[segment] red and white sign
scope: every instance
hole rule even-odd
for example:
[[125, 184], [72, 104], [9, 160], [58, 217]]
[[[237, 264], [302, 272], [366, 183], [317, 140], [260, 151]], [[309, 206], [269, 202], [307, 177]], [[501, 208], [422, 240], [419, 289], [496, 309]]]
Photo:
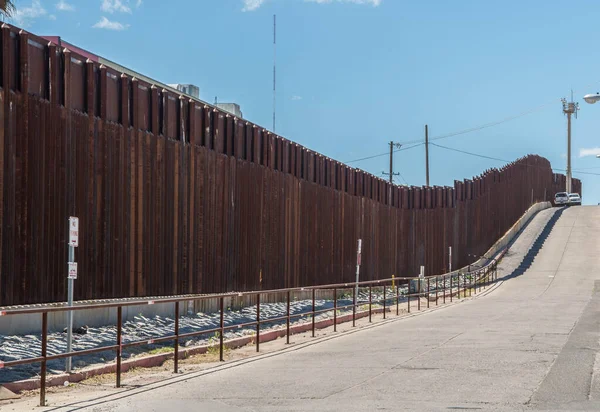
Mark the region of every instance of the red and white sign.
[[77, 262], [69, 262], [68, 265], [68, 278], [71, 279], [77, 279]]
[[79, 219], [76, 217], [70, 217], [69, 220], [69, 246], [78, 247], [79, 225]]

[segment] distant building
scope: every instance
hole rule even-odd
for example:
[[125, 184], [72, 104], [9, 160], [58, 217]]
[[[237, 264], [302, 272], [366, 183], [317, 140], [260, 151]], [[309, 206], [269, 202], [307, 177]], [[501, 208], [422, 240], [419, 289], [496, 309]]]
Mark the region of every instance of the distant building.
[[169, 84], [169, 86], [175, 89], [192, 97], [199, 99], [199, 90], [198, 86], [191, 84]]
[[243, 115], [241, 109], [239, 105], [235, 103], [217, 103], [216, 106], [221, 109], [222, 109], [239, 118], [243, 118]]

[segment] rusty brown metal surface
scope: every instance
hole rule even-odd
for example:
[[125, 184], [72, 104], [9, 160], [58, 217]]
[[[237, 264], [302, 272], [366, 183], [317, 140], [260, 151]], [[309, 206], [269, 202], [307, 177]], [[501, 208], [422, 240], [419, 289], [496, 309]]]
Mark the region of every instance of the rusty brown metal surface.
[[[76, 253], [80, 275], [75, 284], [75, 300], [270, 289], [353, 281], [356, 239], [363, 239], [361, 281], [415, 275], [424, 264], [427, 276], [442, 273], [448, 266], [447, 246], [453, 246], [453, 268], [467, 264], [469, 254], [481, 255], [535, 202], [551, 199], [554, 193], [565, 189], [565, 176], [552, 173], [549, 161], [533, 154], [448, 188], [393, 187], [389, 199], [389, 183], [358, 169], [353, 169], [215, 108], [195, 102], [91, 62], [73, 52], [63, 50], [30, 33], [5, 25], [2, 30], [2, 65], [0, 121], [0, 306], [66, 300], [67, 217], [73, 215], [80, 217], [81, 238]], [[581, 192], [580, 180], [574, 180], [574, 191]]]

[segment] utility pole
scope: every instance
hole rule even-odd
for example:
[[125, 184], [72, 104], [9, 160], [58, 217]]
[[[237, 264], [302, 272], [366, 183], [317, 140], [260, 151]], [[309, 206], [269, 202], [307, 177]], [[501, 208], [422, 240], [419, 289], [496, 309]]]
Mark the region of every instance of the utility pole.
[[566, 182], [566, 192], [571, 194], [572, 188], [572, 181], [571, 158], [571, 117], [574, 113], [577, 119], [577, 112], [579, 109], [579, 103], [567, 102], [565, 98], [561, 99], [563, 107], [563, 113], [567, 115], [567, 159]]
[[393, 182], [393, 176], [398, 175], [400, 174], [398, 173], [394, 173], [393, 170], [393, 156], [394, 150], [395, 148], [400, 149], [401, 145], [402, 144], [391, 141], [389, 143], [390, 148], [389, 167], [389, 171], [388, 173], [384, 172], [381, 173], [384, 175], [389, 175], [390, 188], [389, 189], [389, 195], [388, 199], [389, 199], [388, 203], [391, 204], [391, 198]]
[[429, 181], [429, 159], [428, 140], [428, 125], [425, 125], [425, 148], [426, 160], [425, 164], [426, 166], [426, 186], [428, 187], [430, 186]]

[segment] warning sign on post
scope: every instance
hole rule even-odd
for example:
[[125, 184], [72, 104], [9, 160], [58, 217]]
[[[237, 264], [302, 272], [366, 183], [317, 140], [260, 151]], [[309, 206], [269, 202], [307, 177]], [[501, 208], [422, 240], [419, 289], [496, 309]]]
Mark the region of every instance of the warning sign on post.
[[77, 262], [69, 262], [68, 265], [68, 278], [71, 279], [77, 279]]
[[76, 217], [70, 217], [69, 220], [69, 246], [78, 247], [79, 224], [79, 219]]

